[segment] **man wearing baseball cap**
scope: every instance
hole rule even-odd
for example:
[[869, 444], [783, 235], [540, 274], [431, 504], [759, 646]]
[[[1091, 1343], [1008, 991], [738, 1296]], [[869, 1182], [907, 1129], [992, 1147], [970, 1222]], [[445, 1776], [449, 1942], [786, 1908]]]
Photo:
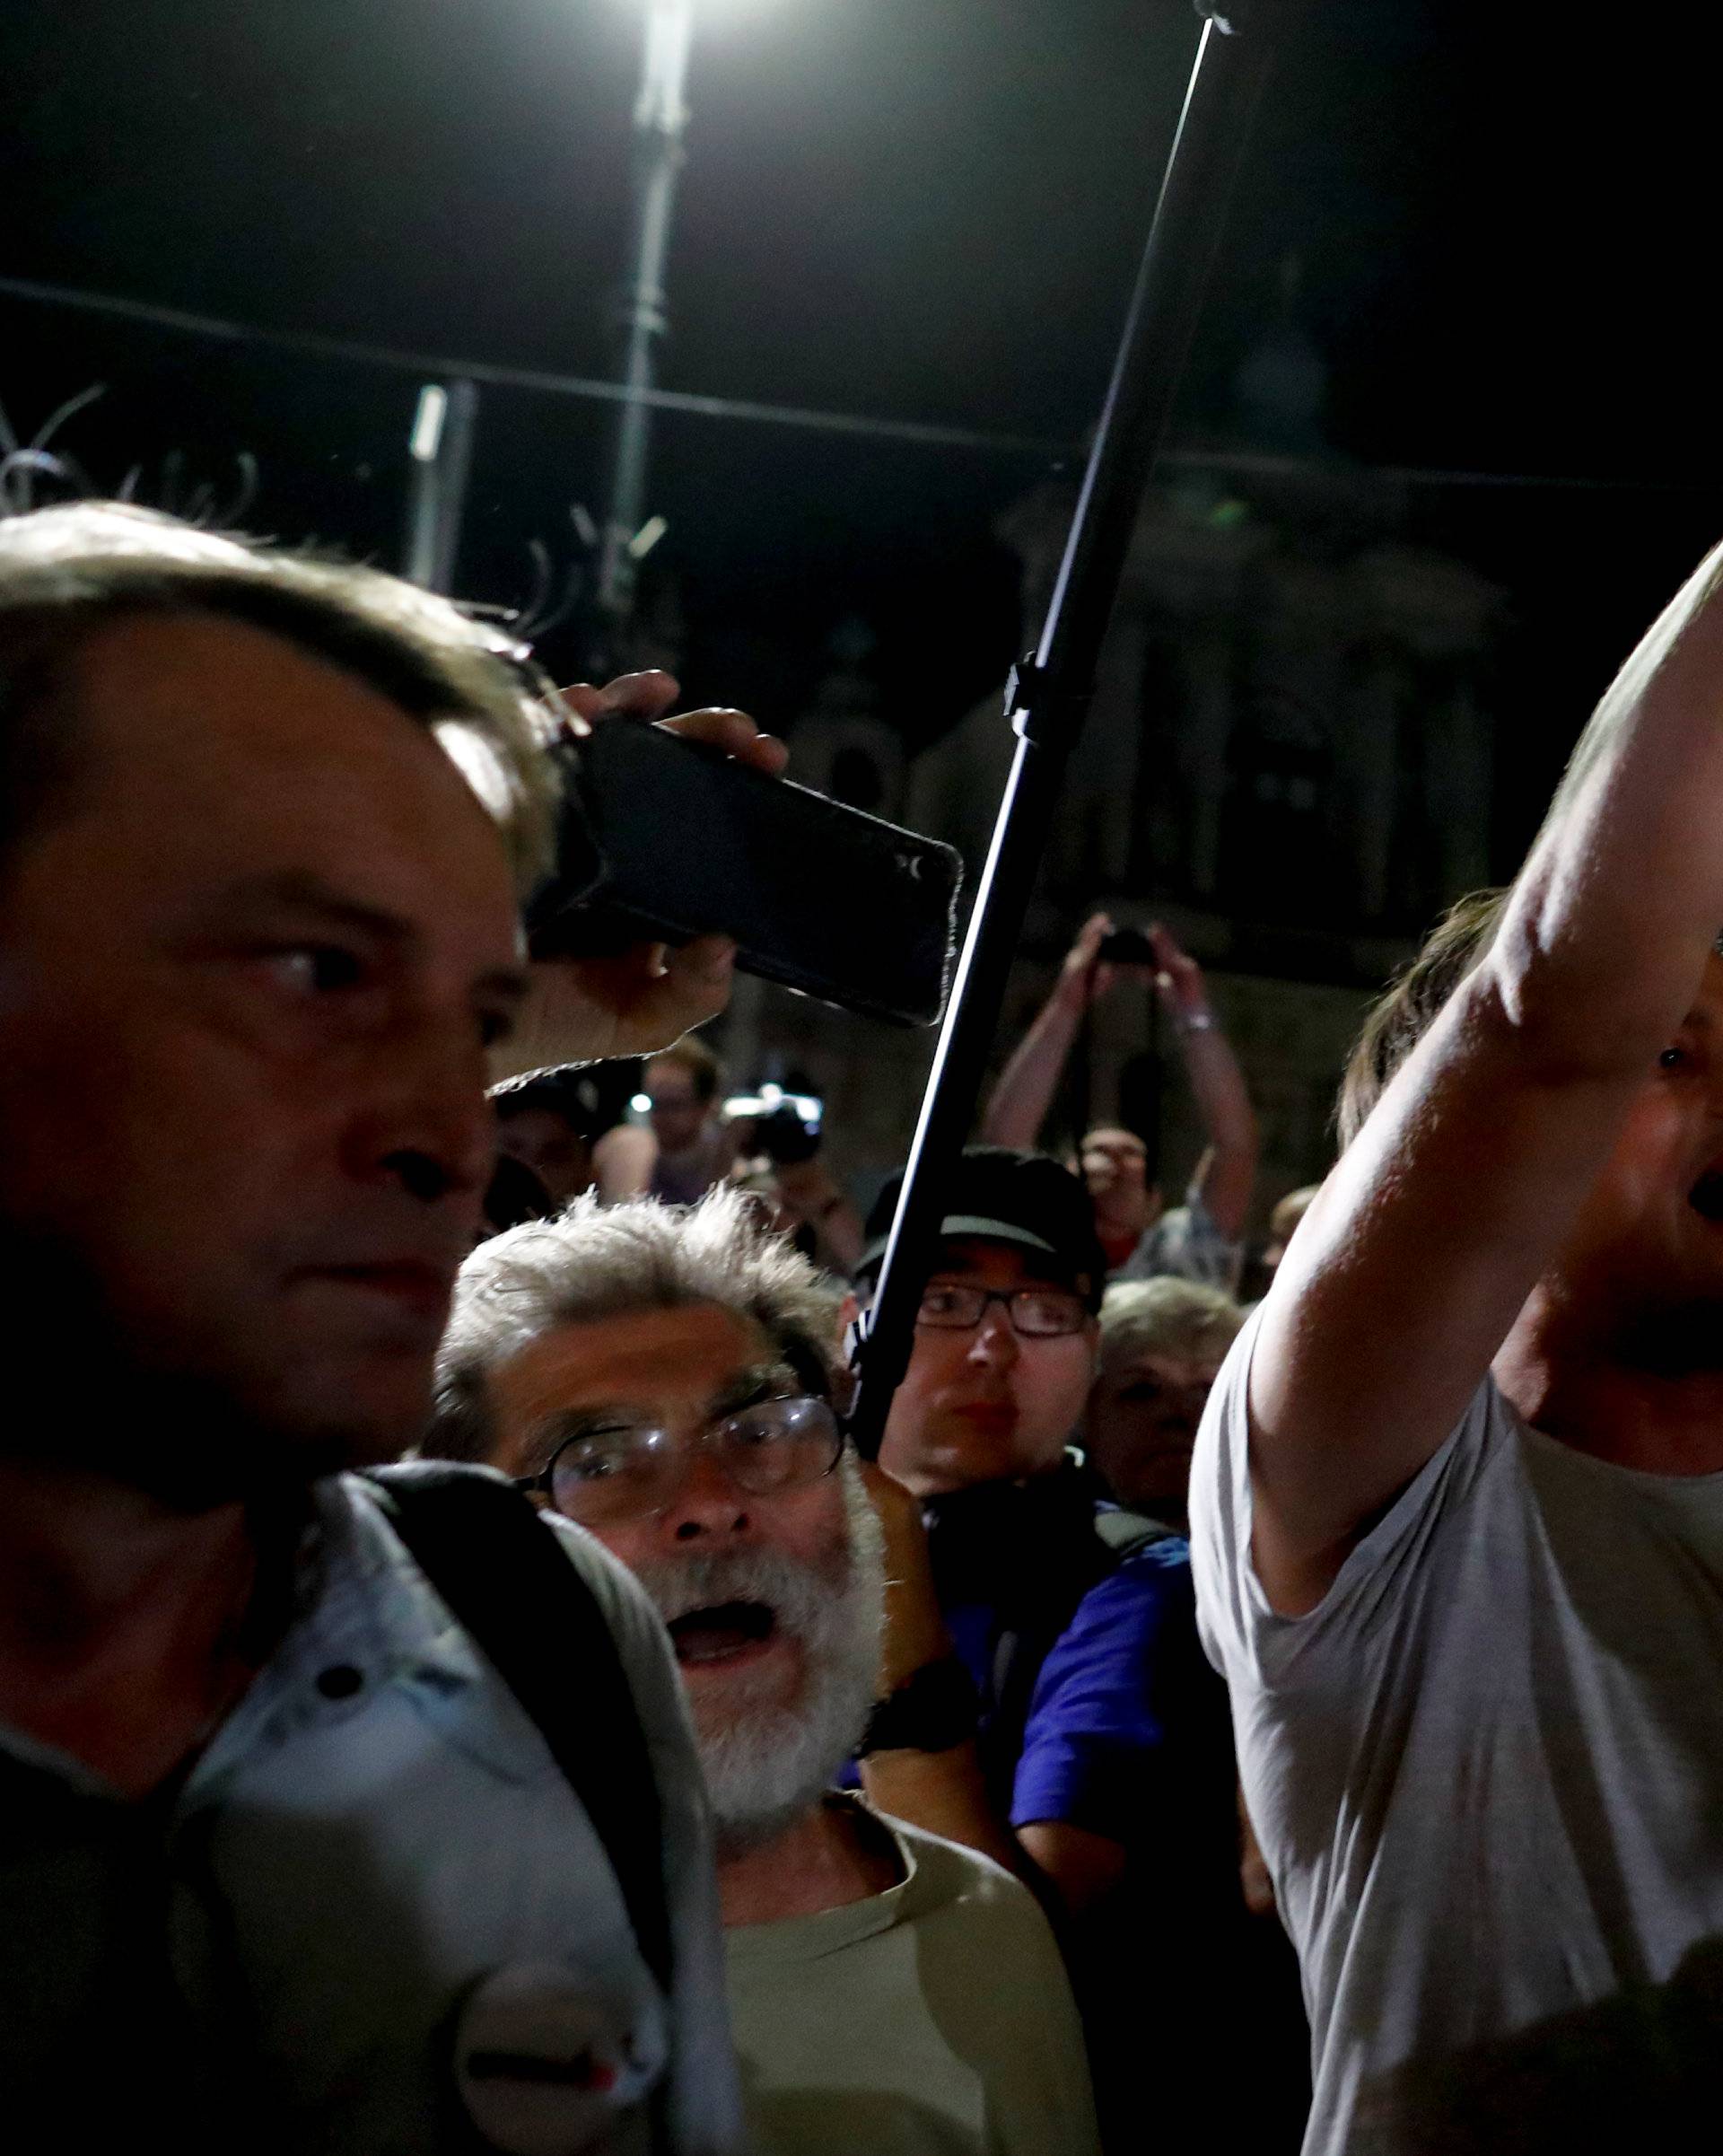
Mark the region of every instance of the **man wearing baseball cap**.
[[[1143, 2126], [1142, 2031], [1202, 2011], [1212, 1990], [1191, 1957], [1220, 1950], [1213, 1910], [1238, 1904], [1232, 1751], [1225, 1695], [1196, 1645], [1186, 1543], [1175, 1536], [1121, 1555], [1096, 1529], [1098, 1488], [1069, 1442], [1080, 1425], [1095, 1368], [1105, 1264], [1084, 1186], [1051, 1158], [983, 1146], [963, 1154], [949, 1190], [939, 1254], [920, 1306], [910, 1366], [892, 1404], [879, 1464], [919, 1505], [930, 1559], [921, 1592], [939, 1606], [918, 1621], [943, 1646], [875, 1710], [862, 1773], [875, 1803], [1013, 1862], [1063, 1918], [1109, 2147], [1139, 2144]], [[857, 1277], [864, 1293], [877, 1274], [898, 1195], [895, 1181], [876, 1204]], [[892, 1556], [900, 1598], [917, 1590], [912, 1543]], [[1153, 2113], [1165, 2125], [1170, 2099], [1158, 2074]], [[1153, 1908], [1159, 1946], [1145, 1948], [1146, 1914]]]

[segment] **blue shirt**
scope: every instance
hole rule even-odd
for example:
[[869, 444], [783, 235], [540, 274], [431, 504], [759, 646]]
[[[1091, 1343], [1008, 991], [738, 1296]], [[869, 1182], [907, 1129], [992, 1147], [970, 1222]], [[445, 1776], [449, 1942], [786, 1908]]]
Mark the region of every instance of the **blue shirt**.
[[1203, 1661], [1196, 1635], [1189, 1544], [1169, 1536], [1126, 1556], [1115, 1572], [1090, 1589], [1044, 1661], [1035, 1687], [1012, 1791], [1012, 1825], [1057, 1821], [1131, 1845], [1201, 1788], [1203, 1801], [1212, 1801], [1214, 1739], [1226, 1716], [1225, 1695]]
[[[1122, 1845], [1125, 1861], [1119, 1886], [1069, 1927], [1068, 1953], [1088, 2037], [1106, 2148], [1133, 2149], [1143, 2143], [1144, 2067], [1160, 2067], [1154, 2097], [1157, 2142], [1167, 2148], [1194, 2148], [1215, 2136], [1261, 2150], [1295, 2148], [1308, 2097], [1302, 2072], [1306, 2038], [1295, 1978], [1276, 1925], [1247, 1915], [1240, 1891], [1234, 1751], [1226, 1687], [1205, 1661], [1197, 1630], [1189, 1542], [1170, 1536], [1133, 1552], [1086, 1595], [1040, 1667], [1012, 1792], [1012, 1824], [1064, 1823]], [[1211, 2052], [1214, 2029], [1230, 2013], [1254, 2031], [1250, 2083], [1220, 2089], [1188, 2065]]]

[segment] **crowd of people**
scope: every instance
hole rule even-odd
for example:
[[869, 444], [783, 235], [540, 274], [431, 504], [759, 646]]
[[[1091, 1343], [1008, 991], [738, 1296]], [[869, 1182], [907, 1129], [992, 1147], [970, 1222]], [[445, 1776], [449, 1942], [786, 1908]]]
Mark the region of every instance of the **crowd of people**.
[[[1670, 606], [1600, 708], [1519, 879], [1456, 910], [1374, 1013], [1346, 1078], [1335, 1169], [1260, 1214], [1256, 1118], [1199, 967], [1160, 926], [1121, 965], [1097, 914], [1004, 1066], [947, 1182], [936, 1257], [876, 1462], [848, 1442], [846, 1337], [873, 1294], [899, 1186], [862, 1214], [794, 1112], [726, 1113], [723, 1071], [695, 1030], [723, 1010], [735, 953], [721, 940], [529, 965], [518, 922], [555, 828], [547, 744], [600, 725], [664, 722], [774, 775], [784, 750], [736, 712], [667, 716], [676, 688], [661, 675], [557, 693], [451, 605], [391, 580], [94, 504], [1, 523], [0, 1218], [8, 1246], [17, 1402], [0, 1455], [0, 1784], [6, 1794], [0, 2077], [15, 2119], [74, 2152], [171, 2126], [177, 2145], [349, 2153], [1107, 2156], [1208, 2143], [1321, 2156], [1571, 2150], [1702, 2117], [1719, 2076], [1723, 1713], [1711, 1703], [1723, 1614], [1723, 609], [1716, 556]], [[1168, 1205], [1141, 1132], [1101, 1125], [1047, 1151], [1055, 1096], [1096, 998], [1155, 995], [1176, 1036], [1206, 1143], [1180, 1202]], [[642, 1109], [618, 1117], [601, 1065], [639, 1057]]]

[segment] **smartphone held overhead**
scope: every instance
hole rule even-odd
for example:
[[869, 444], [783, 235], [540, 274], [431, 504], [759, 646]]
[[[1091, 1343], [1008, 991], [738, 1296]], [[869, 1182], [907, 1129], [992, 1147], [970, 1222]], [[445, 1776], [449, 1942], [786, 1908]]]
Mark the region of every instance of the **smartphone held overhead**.
[[566, 779], [556, 869], [527, 907], [529, 947], [536, 957], [603, 955], [644, 940], [678, 943], [715, 933], [735, 941], [741, 968], [831, 1004], [907, 1025], [931, 1025], [942, 1016], [949, 981], [962, 862], [954, 850], [784, 779], [774, 778], [657, 726], [620, 720], [599, 723], [586, 741], [559, 746]]
[[1154, 945], [1144, 933], [1135, 928], [1127, 926], [1111, 930], [1099, 944], [1097, 953], [1097, 962], [1115, 965], [1150, 968], [1158, 967], [1159, 961]]

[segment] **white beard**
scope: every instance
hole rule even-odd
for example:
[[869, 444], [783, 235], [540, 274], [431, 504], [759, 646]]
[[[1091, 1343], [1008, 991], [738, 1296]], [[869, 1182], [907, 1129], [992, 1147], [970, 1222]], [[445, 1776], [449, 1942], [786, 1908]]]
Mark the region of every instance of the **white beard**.
[[765, 1702], [731, 1711], [721, 1727], [696, 1713], [695, 1736], [722, 1856], [731, 1856], [770, 1841], [817, 1801], [859, 1743], [875, 1697], [879, 1672], [885, 1578], [883, 1535], [854, 1462], [846, 1453], [841, 1462], [847, 1531], [827, 1562], [816, 1566], [770, 1549], [653, 1561], [635, 1569], [665, 1618], [731, 1600], [757, 1600], [773, 1608], [780, 1629], [800, 1646], [804, 1670], [802, 1695], [793, 1708]]

